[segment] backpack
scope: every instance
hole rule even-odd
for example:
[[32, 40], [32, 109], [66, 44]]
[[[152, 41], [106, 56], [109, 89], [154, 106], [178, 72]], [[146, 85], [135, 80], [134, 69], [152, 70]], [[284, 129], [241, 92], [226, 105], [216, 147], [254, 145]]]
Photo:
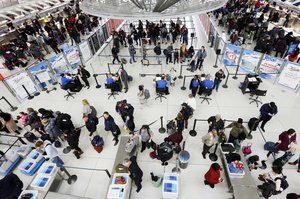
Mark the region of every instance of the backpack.
[[168, 122], [166, 127], [168, 128], [166, 129], [176, 129], [176, 122], [173, 120], [172, 120]]
[[163, 52], [164, 55], [169, 55], [169, 53], [167, 49], [164, 49]]
[[89, 71], [86, 70], [86, 74], [87, 78], [90, 78], [91, 76], [89, 72]]
[[238, 160], [240, 161], [241, 160], [241, 156], [237, 153], [230, 153], [225, 155], [226, 157], [227, 164], [228, 163], [230, 163], [235, 161]]
[[98, 135], [94, 136], [91, 142], [92, 145], [95, 146], [103, 146], [104, 145], [104, 141], [103, 138]]
[[289, 185], [286, 179], [286, 176], [282, 176], [284, 177], [279, 177], [275, 178], [275, 180], [276, 182], [279, 178], [281, 180], [281, 184], [280, 185], [283, 190], [287, 189], [289, 186]]
[[150, 93], [148, 89], [145, 89], [144, 92], [145, 99], [149, 99], [150, 97]]
[[93, 117], [97, 117], [97, 112], [94, 106], [90, 106], [91, 110], [90, 116], [91, 115]]

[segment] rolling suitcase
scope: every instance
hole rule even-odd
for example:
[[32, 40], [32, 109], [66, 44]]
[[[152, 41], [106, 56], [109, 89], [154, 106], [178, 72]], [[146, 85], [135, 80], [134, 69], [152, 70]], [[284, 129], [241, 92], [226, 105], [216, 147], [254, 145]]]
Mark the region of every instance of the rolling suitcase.
[[24, 135], [24, 136], [29, 142], [33, 143], [37, 140], [39, 139], [31, 132], [26, 132]]

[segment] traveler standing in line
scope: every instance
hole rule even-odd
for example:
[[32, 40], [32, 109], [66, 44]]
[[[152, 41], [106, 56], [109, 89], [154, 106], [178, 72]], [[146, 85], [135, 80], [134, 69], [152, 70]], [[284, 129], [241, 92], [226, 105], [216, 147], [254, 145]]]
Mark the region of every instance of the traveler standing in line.
[[115, 141], [114, 146], [116, 146], [118, 144], [119, 140], [118, 138], [121, 133], [119, 128], [114, 121], [114, 118], [111, 116], [110, 116], [108, 112], [104, 112], [103, 114], [104, 120], [104, 124], [106, 132], [107, 131], [111, 131], [113, 135], [113, 141]]
[[261, 106], [260, 111], [260, 117], [258, 122], [261, 122], [262, 120], [261, 128], [264, 133], [265, 131], [264, 127], [266, 123], [270, 120], [271, 120], [272, 117], [277, 114], [278, 110], [276, 104], [273, 102], [269, 102], [271, 103], [266, 103]]
[[226, 77], [223, 70], [221, 69], [215, 73], [215, 76], [213, 89], [217, 89], [216, 90], [218, 93], [218, 89], [220, 84], [222, 80]]
[[18, 176], [11, 172], [11, 173], [8, 174], [0, 180], [0, 198], [5, 199], [14, 199], [18, 198], [22, 191], [23, 185], [23, 183]]
[[215, 139], [218, 135], [218, 131], [217, 133], [216, 129], [211, 129], [213, 130], [203, 136], [202, 139], [203, 144], [203, 148], [202, 155], [205, 160], [206, 158], [206, 154], [211, 152], [209, 152], [209, 151], [211, 147], [215, 144]]
[[117, 60], [120, 64], [120, 61], [118, 55], [119, 52], [119, 48], [118, 48], [114, 45], [111, 51], [112, 53], [113, 59], [112, 63], [114, 64], [115, 60]]
[[199, 49], [196, 55], [197, 60], [196, 67], [196, 71], [198, 68], [199, 65], [199, 70], [201, 70], [201, 68], [203, 65], [204, 59], [206, 58], [207, 54], [204, 46], [202, 46], [201, 49]]
[[173, 47], [172, 43], [163, 51], [165, 56], [166, 56], [166, 64], [171, 63], [172, 63], [172, 55]]
[[89, 136], [90, 138], [93, 134], [93, 133], [97, 131], [97, 126], [99, 122], [98, 118], [94, 116], [93, 116], [90, 114], [86, 115], [84, 115], [83, 118], [84, 121], [87, 129], [89, 132]]
[[90, 85], [88, 81], [88, 78], [91, 76], [89, 72], [80, 65], [77, 67], [77, 71], [78, 71], [77, 73], [81, 78], [84, 82], [86, 87], [87, 87], [88, 90], [90, 87]]
[[83, 99], [82, 101], [83, 107], [83, 116], [86, 116], [92, 113], [92, 110], [90, 104], [87, 99]]
[[243, 120], [244, 119], [240, 118], [239, 117], [237, 122], [234, 122], [225, 127], [226, 128], [232, 128], [230, 132], [229, 138], [227, 142], [232, 143], [234, 143], [235, 140], [238, 139], [240, 134], [245, 133], [247, 137], [248, 132], [246, 128], [243, 125]]
[[143, 85], [139, 85], [138, 89], [139, 91], [137, 95], [139, 100], [140, 104], [144, 104], [146, 100], [145, 95], [144, 91], [145, 93], [144, 86]]
[[135, 47], [134, 47], [132, 43], [130, 45], [129, 43], [128, 52], [129, 50], [130, 60], [130, 64], [132, 64], [132, 62], [136, 62], [135, 59], [135, 57], [134, 57], [136, 53]]
[[190, 95], [189, 93], [188, 98], [185, 102], [186, 104], [190, 106], [193, 110], [194, 112], [196, 109], [196, 105], [197, 105], [195, 97], [191, 94]]
[[217, 115], [209, 117], [207, 121], [208, 121], [209, 126], [209, 130], [207, 131], [212, 131], [214, 129], [218, 132], [222, 129], [224, 128], [224, 122], [221, 118], [221, 116], [222, 115], [218, 114]]
[[160, 64], [161, 63], [160, 59], [161, 51], [160, 42], [158, 42], [158, 43], [154, 48], [154, 53], [156, 54], [156, 58], [157, 64]]
[[21, 133], [17, 130], [19, 129], [20, 130], [23, 128], [18, 127], [15, 122], [14, 119], [13, 119], [11, 114], [3, 112], [0, 112], [0, 121], [3, 125], [4, 126], [7, 128], [10, 133], [14, 133], [19, 134]]
[[126, 94], [128, 90], [128, 79], [129, 77], [127, 72], [124, 68], [123, 65], [120, 69], [120, 76], [124, 86], [125, 92]]
[[146, 148], [150, 148], [150, 147], [154, 150], [155, 150], [155, 146], [154, 148], [153, 143], [154, 143], [152, 139], [153, 139], [154, 134], [152, 130], [150, 129], [149, 125], [143, 125], [137, 134], [141, 136], [141, 141], [142, 145], [141, 150], [141, 154]]

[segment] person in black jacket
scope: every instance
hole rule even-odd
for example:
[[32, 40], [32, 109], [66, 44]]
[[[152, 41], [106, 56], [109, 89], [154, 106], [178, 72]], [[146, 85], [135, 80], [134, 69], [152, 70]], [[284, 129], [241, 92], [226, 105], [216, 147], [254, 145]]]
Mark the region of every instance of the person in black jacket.
[[182, 132], [184, 129], [184, 120], [183, 115], [180, 111], [177, 115], [177, 117], [175, 118], [177, 125], [177, 132]]
[[118, 101], [116, 104], [116, 105], [115, 109], [117, 113], [119, 113], [123, 121], [126, 122], [126, 118], [129, 114], [129, 116], [133, 116], [134, 111], [134, 107], [131, 104], [127, 103], [127, 100], [121, 100], [123, 101]]
[[135, 183], [135, 184], [137, 187], [136, 193], [140, 191], [142, 187], [141, 182], [142, 182], [143, 172], [139, 166], [138, 165], [136, 160], [137, 158], [136, 156], [132, 156], [130, 159], [126, 159], [123, 161], [123, 165], [127, 167], [130, 172], [130, 176]]
[[120, 64], [120, 61], [118, 55], [119, 52], [119, 48], [118, 48], [114, 45], [111, 51], [112, 53], [113, 59], [112, 63], [114, 64], [115, 60], [117, 60]]
[[219, 86], [222, 80], [226, 77], [223, 70], [221, 69], [215, 73], [215, 77], [214, 82], [213, 89], [217, 89], [215, 90], [218, 91]]
[[87, 88], [88, 90], [90, 87], [90, 85], [88, 81], [88, 78], [91, 76], [89, 72], [80, 65], [76, 68], [78, 69], [78, 73], [76, 74], [80, 75], [81, 79], [84, 81], [85, 85]]
[[183, 103], [182, 105], [181, 103], [181, 111], [180, 111], [183, 117], [184, 122], [184, 126], [187, 130], [188, 126], [188, 120], [193, 114], [193, 110], [187, 103]]
[[52, 110], [47, 110], [43, 108], [39, 108], [41, 109], [38, 109], [38, 111], [41, 115], [41, 117], [39, 118], [44, 119], [55, 118], [55, 115], [54, 115]]
[[196, 94], [198, 89], [200, 86], [200, 81], [198, 75], [195, 75], [193, 79], [191, 80], [189, 88], [191, 91], [194, 97], [195, 97]]
[[16, 199], [21, 194], [23, 186], [23, 182], [20, 180], [18, 176], [13, 173], [9, 173], [9, 174], [4, 177], [4, 178], [0, 180], [0, 198], [3, 199]]
[[224, 121], [222, 120], [220, 115], [218, 113], [216, 116], [212, 116], [208, 118], [209, 129], [208, 132], [212, 131], [212, 129], [214, 129], [218, 132], [220, 132], [218, 131], [224, 128]]
[[115, 141], [114, 145], [116, 146], [118, 144], [119, 140], [118, 138], [121, 133], [119, 128], [114, 121], [113, 117], [109, 115], [108, 111], [103, 113], [105, 129], [107, 131], [111, 131], [113, 135], [113, 141]]
[[89, 114], [89, 115], [84, 116], [83, 119], [85, 122], [86, 127], [89, 132], [90, 132], [89, 136], [91, 137], [92, 136], [95, 131], [96, 133], [97, 127], [97, 125], [99, 122], [97, 117], [94, 117]]
[[83, 152], [81, 148], [79, 148], [79, 139], [81, 130], [79, 129], [73, 129], [69, 131], [66, 131], [65, 136], [69, 146], [72, 148], [70, 149], [74, 149], [73, 154], [77, 157], [75, 158], [80, 159], [80, 155], [84, 153]]
[[62, 132], [66, 133], [71, 131], [75, 129], [74, 125], [71, 119], [71, 116], [70, 115], [66, 113], [62, 113], [58, 111], [55, 114], [57, 115], [56, 120], [56, 125]]

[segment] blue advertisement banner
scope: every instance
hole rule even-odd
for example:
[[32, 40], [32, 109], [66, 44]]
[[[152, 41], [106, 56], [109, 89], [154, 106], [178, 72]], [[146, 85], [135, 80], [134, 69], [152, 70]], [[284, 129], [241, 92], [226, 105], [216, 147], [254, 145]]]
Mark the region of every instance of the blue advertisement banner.
[[241, 54], [241, 49], [240, 47], [229, 44], [226, 44], [226, 46], [223, 59], [223, 63], [228, 66], [234, 66], [238, 65], [238, 61]]
[[67, 66], [67, 63], [63, 55], [61, 54], [48, 59], [48, 63], [49, 62], [51, 67], [57, 76], [59, 76], [63, 73], [69, 72], [69, 70]]
[[52, 84], [54, 80], [52, 76], [51, 78], [51, 73], [45, 61], [41, 62], [28, 68], [28, 70], [32, 75], [33, 76], [35, 81], [40, 88], [43, 89], [46, 87], [47, 87], [47, 83]]
[[262, 78], [271, 79], [275, 79], [276, 75], [280, 72], [281, 67], [284, 61], [283, 59], [275, 57], [265, 54], [260, 65], [259, 69], [260, 75]]

